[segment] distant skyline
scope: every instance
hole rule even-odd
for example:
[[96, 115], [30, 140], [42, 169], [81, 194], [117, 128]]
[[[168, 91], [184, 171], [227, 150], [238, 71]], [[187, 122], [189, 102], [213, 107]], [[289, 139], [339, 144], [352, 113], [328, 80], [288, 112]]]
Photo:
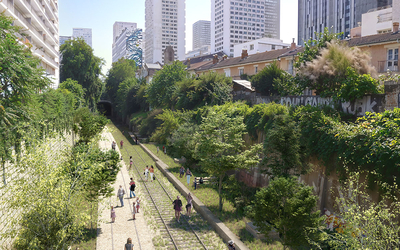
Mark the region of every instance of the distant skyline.
[[[59, 36], [66, 36], [70, 35], [73, 28], [92, 28], [92, 42], [95, 55], [102, 58], [106, 61], [103, 67], [103, 73], [106, 74], [111, 66], [112, 62], [112, 50], [113, 24], [118, 21], [123, 22], [136, 22], [139, 28], [145, 29], [145, 0], [115, 0], [111, 2], [104, 0], [59, 0]], [[211, 20], [211, 0], [186, 0], [186, 52], [192, 49], [192, 27], [195, 22], [199, 20]], [[297, 18], [298, 12], [297, 8], [298, 0], [281, 0], [281, 12], [280, 39], [287, 43], [291, 43], [293, 38], [297, 39]]]

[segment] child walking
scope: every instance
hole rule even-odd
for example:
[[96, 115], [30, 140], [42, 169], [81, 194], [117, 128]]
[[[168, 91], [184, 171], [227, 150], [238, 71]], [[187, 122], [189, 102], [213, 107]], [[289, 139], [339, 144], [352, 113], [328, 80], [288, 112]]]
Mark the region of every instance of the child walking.
[[139, 197], [137, 197], [136, 204], [136, 213], [139, 213], [140, 203]]
[[111, 206], [111, 218], [113, 224], [115, 222], [116, 214], [113, 206]]
[[133, 202], [133, 211], [132, 212], [133, 220], [135, 220], [136, 209], [135, 202], [134, 200]]

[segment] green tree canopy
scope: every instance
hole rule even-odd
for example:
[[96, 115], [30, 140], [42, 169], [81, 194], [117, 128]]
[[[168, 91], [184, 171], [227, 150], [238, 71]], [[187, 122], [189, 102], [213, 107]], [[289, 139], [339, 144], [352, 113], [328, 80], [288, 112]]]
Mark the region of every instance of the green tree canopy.
[[322, 222], [318, 211], [316, 211], [317, 197], [313, 194], [312, 187], [306, 186], [298, 182], [296, 177], [287, 178], [281, 177], [272, 180], [267, 187], [263, 188], [256, 193], [252, 208], [252, 216], [255, 224], [260, 232], [266, 235], [274, 228], [280, 234], [284, 245], [294, 248], [309, 247], [310, 246], [307, 240], [310, 228], [318, 228]]
[[101, 69], [104, 63], [104, 60], [94, 55], [93, 50], [82, 38], [76, 38], [78, 39], [67, 40], [60, 48], [61, 58], [60, 77], [60, 81], [63, 82], [70, 78], [71, 79], [77, 81], [86, 90], [85, 95], [85, 99], [88, 105], [92, 110], [96, 110], [96, 105], [100, 98], [104, 89], [104, 84], [100, 78], [101, 73]]
[[73, 80], [69, 78], [68, 79], [61, 83], [60, 82], [59, 89], [66, 89], [72, 93], [74, 94], [76, 102], [76, 107], [78, 108], [82, 107], [85, 103], [84, 99], [85, 93], [85, 89], [83, 89], [82, 85], [81, 85], [76, 81]]
[[119, 85], [124, 81], [128, 79], [135, 78], [137, 68], [134, 60], [124, 59], [126, 58], [120, 58], [118, 61], [113, 63], [112, 66], [107, 75], [106, 84], [106, 91], [107, 97], [110, 101], [114, 103], [117, 98], [117, 93], [120, 86]]
[[275, 79], [279, 79], [283, 77], [286, 73], [286, 72], [279, 68], [278, 64], [276, 61], [264, 68], [258, 73], [252, 77], [251, 81], [254, 88], [263, 95], [270, 96], [277, 95], [280, 93], [274, 87], [274, 83]]
[[186, 78], [182, 81], [177, 83], [178, 88], [177, 91], [177, 100], [176, 108], [181, 109], [193, 109], [200, 106], [209, 105], [221, 105], [232, 100], [232, 79], [223, 75], [213, 72], [209, 72], [209, 73], [202, 75], [196, 79], [190, 77]]
[[219, 178], [219, 193], [220, 199], [219, 204], [219, 208], [221, 211], [223, 206], [221, 192], [223, 179], [228, 171], [236, 169], [245, 169], [251, 166], [257, 165], [259, 161], [258, 153], [261, 151], [261, 144], [257, 144], [253, 146], [248, 150], [245, 150], [243, 136], [245, 133], [246, 128], [243, 122], [243, 115], [229, 116], [235, 111], [221, 112], [218, 113], [212, 109], [203, 119], [197, 137], [196, 157], [199, 161], [200, 165], [211, 175]]
[[171, 65], [164, 65], [163, 69], [157, 72], [154, 76], [150, 85], [147, 90], [148, 101], [152, 108], [167, 107], [174, 107], [176, 101], [173, 97], [177, 89], [177, 82], [181, 81], [187, 76], [186, 67], [182, 62], [178, 61], [174, 61]]

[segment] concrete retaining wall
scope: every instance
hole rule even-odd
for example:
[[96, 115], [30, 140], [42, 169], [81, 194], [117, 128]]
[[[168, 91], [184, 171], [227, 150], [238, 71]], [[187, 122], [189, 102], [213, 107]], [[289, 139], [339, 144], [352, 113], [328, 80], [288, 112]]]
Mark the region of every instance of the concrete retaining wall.
[[[221, 221], [192, 193], [193, 201], [193, 205], [197, 212], [201, 214], [214, 229], [225, 242], [231, 240], [235, 241], [236, 249], [241, 250], [250, 250], [235, 234], [230, 231], [228, 227], [226, 227], [222, 221]], [[190, 191], [168, 170], [169, 166], [163, 162], [146, 147], [142, 144], [140, 144], [143, 150], [154, 160], [157, 167], [179, 191], [182, 195], [186, 197]]]

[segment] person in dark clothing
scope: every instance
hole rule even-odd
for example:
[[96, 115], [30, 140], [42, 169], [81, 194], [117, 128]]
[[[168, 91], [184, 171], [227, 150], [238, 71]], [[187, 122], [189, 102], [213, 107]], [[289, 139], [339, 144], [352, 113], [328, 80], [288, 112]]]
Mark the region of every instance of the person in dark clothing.
[[130, 198], [132, 198], [132, 194], [134, 199], [136, 197], [135, 192], [134, 194], [135, 188], [136, 186], [134, 180], [133, 182], [133, 178], [130, 178], [130, 184], [129, 182], [130, 186]]
[[236, 249], [235, 246], [234, 242], [235, 241], [231, 240], [228, 242], [228, 250], [235, 250]]
[[180, 216], [180, 214], [182, 210], [182, 202], [179, 197], [178, 195], [177, 198], [177, 199], [173, 201], [175, 213], [175, 216], [178, 222], [179, 222]]

